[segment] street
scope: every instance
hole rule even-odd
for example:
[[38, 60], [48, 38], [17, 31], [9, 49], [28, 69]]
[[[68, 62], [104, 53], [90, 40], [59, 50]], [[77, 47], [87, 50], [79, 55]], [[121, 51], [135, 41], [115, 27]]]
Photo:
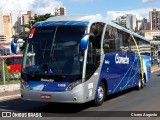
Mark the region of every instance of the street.
[[[42, 116], [45, 115], [44, 117], [48, 116], [51, 117], [64, 117], [68, 116], [85, 117], [89, 116], [90, 117], [94, 116], [101, 117], [105, 117], [107, 113], [103, 112], [97, 112], [100, 111], [108, 111], [111, 116], [115, 116], [113, 115], [118, 111], [120, 112], [116, 114], [121, 114], [120, 110], [121, 111], [150, 111], [150, 112], [155, 111], [160, 111], [160, 106], [159, 102], [160, 98], [160, 94], [159, 90], [160, 86], [160, 71], [152, 73], [152, 77], [150, 81], [145, 88], [139, 91], [134, 89], [132, 89], [122, 92], [121, 93], [112, 95], [107, 97], [105, 102], [104, 102], [102, 106], [96, 107], [91, 104], [92, 103], [87, 103], [82, 105], [64, 104], [53, 104], [51, 105], [47, 103], [39, 102], [28, 101], [22, 100], [18, 97], [18, 98], [0, 102], [0, 111], [4, 111], [23, 112], [38, 112], [43, 113]], [[109, 112], [109, 111], [117, 111], [115, 112]], [[159, 118], [155, 119], [158, 120]], [[126, 116], [121, 116], [124, 117]]]

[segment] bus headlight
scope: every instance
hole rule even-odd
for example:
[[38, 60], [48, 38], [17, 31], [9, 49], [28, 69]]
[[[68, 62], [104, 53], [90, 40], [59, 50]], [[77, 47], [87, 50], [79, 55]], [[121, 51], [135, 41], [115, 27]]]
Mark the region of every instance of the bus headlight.
[[82, 83], [82, 80], [80, 80], [70, 83], [66, 89], [66, 91], [70, 91], [76, 86]]
[[28, 83], [22, 79], [21, 80], [21, 84], [25, 90], [26, 89], [29, 90], [30, 88]]

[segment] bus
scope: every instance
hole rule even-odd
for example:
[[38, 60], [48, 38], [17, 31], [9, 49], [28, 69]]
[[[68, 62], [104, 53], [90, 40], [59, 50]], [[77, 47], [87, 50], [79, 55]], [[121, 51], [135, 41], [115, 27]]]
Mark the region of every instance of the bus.
[[49, 103], [55, 102], [56, 103], [74, 103], [78, 104], [93, 101], [98, 106], [104, 102], [106, 96], [112, 94], [134, 87], [140, 89], [144, 87], [149, 80], [151, 75], [150, 42], [143, 37], [133, 32], [114, 23], [107, 21], [100, 16], [97, 15], [93, 16], [60, 16], [52, 17], [44, 21], [35, 23], [30, 31], [27, 41], [25, 43], [25, 47], [23, 55], [23, 59], [21, 77], [21, 98], [27, 100], [48, 102]]

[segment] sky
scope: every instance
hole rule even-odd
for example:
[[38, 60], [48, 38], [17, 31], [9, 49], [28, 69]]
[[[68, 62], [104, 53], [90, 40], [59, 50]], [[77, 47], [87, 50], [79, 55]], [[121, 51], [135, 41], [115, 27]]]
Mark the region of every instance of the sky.
[[89, 15], [100, 14], [104, 17], [108, 19], [114, 20], [116, 17], [121, 16], [127, 14], [135, 14], [138, 19], [142, 19], [144, 17], [149, 18], [149, 11], [153, 10], [153, 8], [160, 10], [160, 0], [2, 0], [0, 3], [0, 9], [6, 10], [25, 11], [31, 10], [32, 11], [37, 14], [54, 13], [54, 11], [55, 7], [64, 6], [66, 6], [67, 11], [67, 15]]

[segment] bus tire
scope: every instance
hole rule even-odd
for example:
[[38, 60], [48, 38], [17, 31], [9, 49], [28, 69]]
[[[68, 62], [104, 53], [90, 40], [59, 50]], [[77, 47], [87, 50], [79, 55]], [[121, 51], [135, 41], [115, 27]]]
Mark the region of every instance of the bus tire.
[[102, 105], [103, 101], [104, 102], [106, 94], [106, 89], [104, 83], [105, 82], [101, 82], [99, 86], [98, 85], [97, 94], [99, 96], [96, 97], [94, 101], [94, 105], [98, 106]]
[[142, 82], [141, 88], [144, 88], [145, 86], [145, 79], [143, 77]]
[[138, 90], [140, 90], [142, 87], [142, 77], [139, 77], [138, 84], [136, 88]]

